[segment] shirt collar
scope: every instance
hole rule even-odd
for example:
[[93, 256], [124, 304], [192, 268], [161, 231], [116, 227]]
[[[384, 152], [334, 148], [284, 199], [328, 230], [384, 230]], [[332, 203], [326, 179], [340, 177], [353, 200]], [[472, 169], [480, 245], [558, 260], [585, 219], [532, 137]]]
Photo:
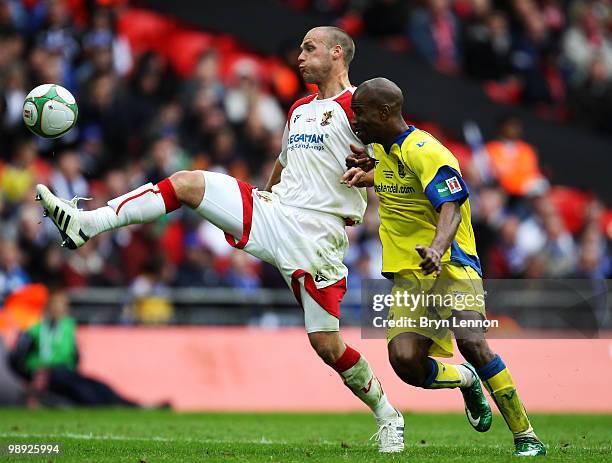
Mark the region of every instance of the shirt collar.
[[401, 147], [404, 141], [415, 129], [415, 127], [411, 125], [409, 125], [407, 129], [403, 132], [397, 135], [394, 140], [393, 144], [397, 144], [401, 149]]

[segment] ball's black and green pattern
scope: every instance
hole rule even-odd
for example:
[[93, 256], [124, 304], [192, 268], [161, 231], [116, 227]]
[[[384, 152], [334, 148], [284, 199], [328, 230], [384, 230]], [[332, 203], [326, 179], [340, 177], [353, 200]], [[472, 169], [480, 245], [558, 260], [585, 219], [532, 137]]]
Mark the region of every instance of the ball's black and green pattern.
[[23, 119], [26, 126], [35, 134], [45, 138], [57, 138], [65, 134], [75, 125], [78, 115], [78, 108], [74, 96], [67, 90], [60, 85], [52, 84], [43, 84], [33, 89], [26, 97], [23, 107]]

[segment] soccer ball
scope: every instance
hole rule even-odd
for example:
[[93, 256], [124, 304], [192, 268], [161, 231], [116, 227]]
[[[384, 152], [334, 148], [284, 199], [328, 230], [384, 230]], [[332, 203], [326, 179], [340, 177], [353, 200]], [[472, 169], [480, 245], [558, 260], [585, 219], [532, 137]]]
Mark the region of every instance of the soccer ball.
[[78, 108], [74, 96], [67, 90], [60, 85], [52, 84], [44, 84], [35, 88], [27, 95], [23, 105], [23, 120], [28, 129], [35, 134], [45, 138], [57, 138], [65, 134], [75, 125], [78, 114]]

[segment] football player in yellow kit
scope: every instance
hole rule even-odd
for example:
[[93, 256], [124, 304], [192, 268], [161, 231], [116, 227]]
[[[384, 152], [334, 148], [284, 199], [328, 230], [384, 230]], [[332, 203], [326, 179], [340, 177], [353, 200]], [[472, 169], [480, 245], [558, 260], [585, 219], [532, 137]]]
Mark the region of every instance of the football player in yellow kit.
[[[492, 420], [491, 410], [480, 386], [483, 382], [513, 434], [515, 446], [514, 456], [545, 455], [546, 449], [534, 432], [510, 374], [500, 356], [492, 352], [484, 336], [485, 311], [481, 269], [472, 228], [468, 188], [462, 177], [458, 162], [451, 152], [430, 134], [406, 123], [402, 116], [403, 95], [399, 87], [387, 79], [377, 78], [365, 82], [358, 87], [352, 99], [353, 123], [355, 132], [364, 144], [373, 144], [375, 161], [357, 147], [351, 147], [353, 154], [346, 159], [349, 169], [341, 180], [350, 187], [373, 186], [379, 199], [380, 236], [383, 247], [383, 275], [394, 279], [394, 292], [440, 296], [433, 305], [426, 296], [419, 299], [420, 303], [410, 306], [397, 304], [390, 308], [389, 320], [397, 321], [405, 319], [419, 322], [388, 324], [388, 351], [391, 364], [398, 376], [408, 384], [429, 389], [459, 388], [464, 396], [466, 414], [472, 426], [479, 432], [488, 431]], [[453, 351], [452, 338], [454, 334], [460, 353], [469, 362], [460, 365], [441, 362], [432, 357], [452, 357]]]

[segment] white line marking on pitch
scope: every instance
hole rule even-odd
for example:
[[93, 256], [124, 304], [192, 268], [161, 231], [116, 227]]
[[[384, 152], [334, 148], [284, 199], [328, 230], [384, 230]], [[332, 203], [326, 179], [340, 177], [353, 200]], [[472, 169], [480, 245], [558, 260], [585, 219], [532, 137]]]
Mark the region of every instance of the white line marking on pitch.
[[[34, 438], [38, 439], [43, 438], [63, 438], [87, 440], [135, 441], [177, 442], [178, 441], [192, 443], [218, 443], [222, 444], [233, 443], [239, 444], [288, 445], [287, 441], [276, 440], [271, 440], [263, 436], [259, 439], [225, 440], [183, 438], [185, 437], [173, 438], [158, 436], [145, 437], [116, 435], [112, 434], [106, 435], [82, 434], [69, 432], [63, 433], [46, 434], [38, 433], [27, 433], [7, 432], [5, 433], [0, 433], [0, 438]], [[323, 441], [310, 443], [309, 445], [340, 445], [336, 442]]]

